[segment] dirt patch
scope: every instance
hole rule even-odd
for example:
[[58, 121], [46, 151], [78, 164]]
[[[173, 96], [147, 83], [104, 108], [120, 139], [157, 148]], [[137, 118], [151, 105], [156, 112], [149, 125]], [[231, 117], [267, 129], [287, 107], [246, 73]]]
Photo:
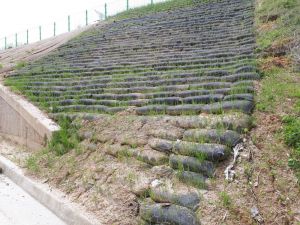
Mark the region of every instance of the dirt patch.
[[274, 21], [275, 21], [281, 16], [277, 14], [270, 14], [272, 15], [262, 16], [261, 15], [260, 20], [265, 23], [267, 22]]
[[17, 144], [1, 136], [0, 137], [0, 154], [19, 165], [22, 167], [25, 167], [25, 159], [31, 155], [33, 153], [26, 149], [16, 145]]
[[276, 28], [276, 22], [272, 21], [267, 22], [263, 23], [258, 27], [258, 31], [259, 33], [266, 32], [270, 31]]
[[261, 68], [262, 71], [266, 71], [271, 69], [275, 67], [282, 68], [286, 68], [292, 65], [292, 61], [289, 57], [281, 56], [279, 57], [269, 57], [265, 59], [264, 58], [264, 62]]
[[[251, 209], [256, 206], [264, 221], [264, 224], [299, 224], [300, 220], [300, 210], [299, 187], [293, 172], [288, 166], [289, 152], [291, 151], [276, 137], [282, 125], [277, 115], [257, 112], [253, 115], [257, 118], [257, 124], [256, 128], [252, 130], [251, 134], [245, 144], [245, 149], [241, 155], [238, 166], [236, 168], [236, 177], [233, 183], [229, 183], [224, 180], [224, 168], [219, 168], [215, 179], [221, 182], [216, 182], [214, 190], [204, 195], [204, 201], [200, 210], [203, 217], [202, 224], [256, 224], [255, 220], [251, 216]], [[225, 208], [222, 204], [221, 192], [226, 192], [230, 197], [232, 203]]]
[[282, 38], [284, 39], [277, 40], [273, 42], [271, 46], [267, 49], [265, 51], [267, 55], [277, 57], [281, 57], [289, 54], [291, 50], [296, 44], [296, 43], [293, 38]]

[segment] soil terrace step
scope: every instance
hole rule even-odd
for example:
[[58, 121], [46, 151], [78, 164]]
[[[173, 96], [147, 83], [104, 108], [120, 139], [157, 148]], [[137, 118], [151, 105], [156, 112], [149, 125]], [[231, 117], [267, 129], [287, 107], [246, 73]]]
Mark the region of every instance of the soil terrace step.
[[[70, 77], [70, 73], [71, 74], [77, 75], [79, 73], [84, 74], [84, 72], [88, 72], [98, 74], [99, 76], [104, 75], [116, 75], [116, 76], [124, 74], [132, 74], [132, 73], [136, 74], [143, 73], [148, 70], [148, 71], [152, 71], [157, 73], [161, 73], [169, 71], [179, 70], [185, 73], [189, 71], [193, 71], [197, 70], [201, 72], [203, 71], [220, 69], [223, 70], [233, 70], [249, 65], [253, 64], [255, 62], [247, 60], [241, 60], [237, 62], [229, 62], [215, 63], [207, 65], [202, 65], [176, 66], [167, 66], [152, 68], [154, 67], [135, 67], [131, 69], [129, 68], [124, 69], [121, 68], [117, 70], [112, 70], [112, 68], [103, 68], [95, 67], [97, 68], [73, 69], [63, 69], [59, 70], [43, 72], [39, 71], [40, 72], [30, 72], [28, 71], [24, 72], [22, 77], [15, 75], [13, 75], [11, 79], [19, 79], [30, 78], [32, 77], [36, 79], [49, 78], [57, 78], [59, 79], [65, 77], [65, 76]], [[75, 76], [74, 79], [79, 78]]]
[[[154, 83], [152, 84], [163, 82], [167, 79], [172, 79], [176, 81], [182, 80], [183, 81], [187, 80], [202, 81], [227, 81], [231, 82], [248, 79], [249, 80], [254, 80], [259, 79], [259, 75], [256, 73], [244, 73], [228, 75], [227, 71], [226, 74], [222, 76], [208, 76], [204, 74], [198, 73], [173, 73], [156, 75], [155, 73], [150, 73], [146, 76], [140, 75], [130, 75], [118, 76], [120, 77], [110, 75], [106, 76], [100, 76], [102, 77], [88, 75], [77, 81], [70, 78], [66, 78], [61, 81], [41, 80], [37, 81], [33, 80], [26, 83], [30, 85], [51, 86], [65, 85], [64, 86], [84, 85], [88, 84], [99, 83], [104, 84], [113, 82], [117, 83], [118, 82], [122, 82], [125, 84], [129, 84], [133, 82], [141, 84], [149, 84]], [[22, 80], [18, 80], [17, 83], [22, 83]]]

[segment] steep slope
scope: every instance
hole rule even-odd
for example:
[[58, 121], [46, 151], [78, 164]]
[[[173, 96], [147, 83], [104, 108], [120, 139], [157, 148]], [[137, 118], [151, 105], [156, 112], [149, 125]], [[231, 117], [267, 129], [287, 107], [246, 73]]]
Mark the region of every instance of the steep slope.
[[49, 151], [38, 160], [41, 166], [41, 176], [49, 178], [49, 182], [59, 187], [92, 210], [98, 215], [102, 224], [136, 224], [138, 215], [143, 222], [153, 224], [200, 224], [199, 220], [201, 212], [197, 211], [200, 203], [199, 190], [205, 188], [212, 188], [207, 179], [214, 176], [216, 166], [230, 155], [232, 148], [242, 141], [243, 133], [249, 129], [251, 124], [250, 114], [253, 108], [253, 80], [260, 78], [255, 68], [253, 24], [253, 1], [243, 0], [220, 0], [200, 4], [194, 7], [118, 21], [88, 31], [59, 48], [46, 57], [29, 64], [6, 79], [6, 84], [21, 92], [33, 102], [50, 113], [55, 118], [64, 115], [83, 118], [80, 124], [81, 150], [76, 149], [60, 157]]
[[257, 79], [258, 75], [255, 70], [253, 58], [254, 37], [252, 31], [253, 20], [252, 16], [253, 6], [245, 1], [232, 2], [228, 1], [223, 1], [216, 3], [204, 4], [196, 8], [186, 9], [139, 18], [124, 20], [110, 24], [101, 29], [94, 29], [71, 41], [48, 56], [29, 65], [7, 80], [7, 84], [17, 87], [34, 102], [55, 112], [96, 112], [113, 113], [122, 111], [133, 105], [137, 114], [161, 113], [174, 114], [207, 112], [230, 109], [239, 109], [247, 113], [251, 112], [253, 99], [249, 93], [253, 92], [251, 80]]

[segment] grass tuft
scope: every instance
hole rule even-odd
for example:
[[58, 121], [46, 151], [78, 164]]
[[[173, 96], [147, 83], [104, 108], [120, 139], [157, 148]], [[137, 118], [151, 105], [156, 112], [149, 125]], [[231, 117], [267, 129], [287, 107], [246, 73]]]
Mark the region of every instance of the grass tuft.
[[299, 185], [300, 183], [300, 117], [292, 116], [287, 116], [283, 118], [284, 128], [283, 130], [284, 140], [287, 145], [293, 149], [289, 160], [288, 164], [295, 172], [295, 174], [298, 180]]
[[24, 61], [20, 61], [16, 63], [18, 64], [15, 65], [15, 69], [17, 69], [17, 70], [22, 68], [26, 66], [26, 62]]
[[232, 200], [228, 194], [224, 191], [223, 191], [219, 193], [219, 198], [222, 205], [224, 207], [228, 209], [232, 206]]
[[38, 158], [34, 155], [32, 155], [26, 159], [26, 168], [27, 168], [32, 172], [36, 173], [40, 170], [38, 162]]
[[78, 127], [72, 123], [72, 120], [67, 117], [61, 117], [58, 121], [59, 126], [60, 125], [61, 129], [58, 131], [54, 132], [52, 138], [49, 143], [47, 147], [57, 155], [63, 155], [73, 149], [77, 147], [80, 140], [78, 133]]

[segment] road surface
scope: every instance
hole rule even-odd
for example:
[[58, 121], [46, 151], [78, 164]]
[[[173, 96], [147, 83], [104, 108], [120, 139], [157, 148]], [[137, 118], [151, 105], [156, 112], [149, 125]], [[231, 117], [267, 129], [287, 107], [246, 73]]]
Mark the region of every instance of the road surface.
[[50, 211], [34, 199], [28, 194], [6, 177], [2, 174], [0, 174], [0, 225], [67, 225], [57, 217]]

